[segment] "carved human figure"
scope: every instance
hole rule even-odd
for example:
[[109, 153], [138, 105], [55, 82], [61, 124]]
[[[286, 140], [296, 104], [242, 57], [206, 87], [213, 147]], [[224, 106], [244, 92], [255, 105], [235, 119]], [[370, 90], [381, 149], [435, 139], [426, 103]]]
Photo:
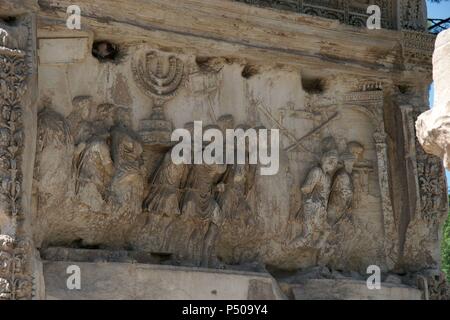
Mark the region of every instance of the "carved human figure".
[[[112, 142], [112, 158], [114, 165], [114, 175], [111, 181], [110, 192], [108, 202], [112, 207], [113, 219], [114, 225], [118, 222], [123, 226], [133, 227], [133, 225], [137, 220], [139, 214], [142, 210], [142, 205], [144, 185], [144, 180], [142, 168], [142, 155], [143, 149], [138, 136], [126, 128], [120, 125], [115, 127], [111, 130]], [[118, 228], [122, 234], [122, 238], [126, 237], [130, 230], [126, 228]]]
[[[247, 197], [251, 188], [253, 186], [256, 173], [256, 165], [249, 164], [249, 154], [248, 143], [246, 149], [246, 159], [245, 164], [236, 164], [230, 165], [224, 177], [225, 190], [223, 193], [219, 193], [217, 200], [223, 212], [224, 219], [244, 219], [247, 225], [250, 224], [250, 220], [252, 214], [250, 206], [247, 201]], [[236, 127], [245, 130], [249, 127], [243, 125]]]
[[320, 243], [326, 240], [324, 235], [328, 227], [327, 220], [327, 208], [331, 185], [331, 176], [336, 169], [338, 164], [338, 154], [336, 150], [332, 149], [324, 153], [321, 158], [320, 165], [310, 170], [304, 183], [301, 189], [303, 196], [304, 194], [303, 207], [303, 228], [302, 241], [304, 245], [316, 246], [320, 246]]
[[[190, 172], [187, 185], [187, 191], [182, 201], [182, 214], [187, 218], [196, 221], [207, 223], [207, 231], [205, 235], [198, 234], [199, 230], [195, 228], [191, 238], [201, 238], [202, 248], [193, 248], [190, 250], [194, 257], [194, 260], [200, 260], [200, 264], [204, 267], [218, 265], [214, 255], [214, 251], [219, 229], [223, 222], [223, 217], [222, 212], [215, 198], [216, 191], [223, 192], [224, 185], [221, 183], [223, 176], [227, 169], [227, 165], [223, 164], [201, 164], [193, 166]], [[200, 259], [196, 258], [195, 252], [200, 253]], [[194, 240], [190, 240], [190, 246], [197, 242]], [[216, 126], [210, 126], [210, 128], [221, 129]]]
[[78, 195], [83, 188], [90, 189], [85, 195], [88, 197], [92, 197], [98, 193], [102, 199], [105, 199], [107, 186], [110, 184], [114, 171], [114, 165], [111, 159], [109, 147], [103, 140], [93, 138], [80, 154], [75, 164], [77, 181], [76, 179], [76, 186], [75, 190]]
[[111, 185], [111, 189], [114, 200], [122, 205], [127, 205], [132, 207], [134, 212], [140, 211], [142, 202], [143, 183], [143, 179], [141, 167], [142, 146], [137, 136], [132, 133], [122, 126], [113, 128], [112, 133], [112, 152], [115, 169], [115, 173]]
[[66, 119], [69, 125], [71, 134], [73, 135], [75, 145], [79, 145], [80, 143], [85, 142], [89, 139], [94, 135], [96, 130], [95, 126], [93, 122], [95, 115], [95, 108], [93, 104], [93, 99], [89, 96], [76, 96], [72, 101], [73, 106], [73, 110]]
[[351, 142], [347, 144], [347, 149], [341, 157], [344, 166], [338, 170], [334, 176], [329, 200], [328, 203], [328, 221], [330, 225], [333, 225], [339, 221], [343, 216], [348, 213], [352, 206], [354, 193], [354, 186], [352, 174], [354, 164], [361, 156], [364, 150], [363, 146], [357, 142]]
[[[167, 151], [154, 172], [150, 175], [150, 187], [143, 206], [148, 213], [146, 221], [146, 225], [152, 223], [157, 220], [162, 230], [160, 250], [167, 252], [171, 251], [171, 245], [176, 242], [175, 236], [173, 231], [181, 214], [181, 200], [184, 193], [190, 168], [190, 165], [182, 163], [178, 164], [173, 163], [171, 155], [172, 151], [171, 149]], [[184, 128], [192, 133], [194, 127], [192, 121], [185, 124]]]
[[68, 118], [70, 129], [76, 145], [74, 159], [75, 185], [75, 194], [84, 193], [78, 198], [95, 211], [101, 210], [101, 208], [104, 204], [107, 189], [111, 182], [114, 172], [114, 165], [111, 156], [109, 142], [110, 136], [107, 128], [98, 125], [95, 121], [98, 107], [93, 107], [91, 97], [83, 96], [74, 98], [73, 102], [74, 106], [74, 110]]
[[[34, 176], [38, 184], [39, 191], [43, 197], [51, 197], [56, 201], [64, 197], [69, 185], [68, 181], [72, 178], [71, 174], [72, 170], [72, 161], [74, 149], [73, 138], [70, 132], [70, 128], [66, 120], [63, 116], [47, 107], [38, 113], [37, 148]], [[50, 200], [46, 203], [50, 205], [54, 202]]]
[[[150, 178], [150, 190], [144, 202], [144, 208], [150, 213], [164, 215], [170, 217], [180, 216], [181, 212], [180, 203], [182, 194], [181, 190], [185, 188], [189, 171], [189, 165], [181, 163], [182, 164], [174, 164], [171, 157], [171, 150], [166, 152], [161, 163]], [[193, 123], [186, 123], [184, 127], [192, 133], [193, 129]]]

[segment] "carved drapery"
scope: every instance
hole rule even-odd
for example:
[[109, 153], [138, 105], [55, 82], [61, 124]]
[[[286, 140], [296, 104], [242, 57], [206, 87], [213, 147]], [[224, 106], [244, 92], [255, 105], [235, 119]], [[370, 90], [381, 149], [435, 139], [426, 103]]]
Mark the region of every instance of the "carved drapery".
[[[344, 100], [347, 105], [355, 106], [362, 109], [369, 117], [373, 122], [375, 127], [374, 138], [377, 158], [378, 180], [380, 189], [383, 220], [384, 239], [396, 239], [396, 232], [395, 221], [390, 193], [388, 169], [388, 158], [385, 126], [383, 118], [383, 106], [384, 96], [380, 84], [368, 84], [363, 86], [361, 91], [351, 93], [345, 96]], [[388, 243], [384, 243], [386, 263], [390, 269], [395, 263], [395, 252], [397, 245], [394, 241]]]
[[[32, 297], [32, 280], [30, 263], [31, 250], [30, 241], [23, 230], [24, 220], [24, 212], [22, 206], [22, 184], [23, 180], [22, 165], [22, 155], [24, 146], [23, 113], [22, 97], [26, 89], [26, 80], [29, 73], [27, 51], [18, 46], [19, 40], [14, 38], [12, 32], [14, 27], [9, 27], [0, 23], [0, 29], [4, 35], [3, 41], [0, 45], [0, 177], [1, 181], [0, 186], [0, 299], [28, 299]], [[24, 22], [29, 38], [31, 21], [28, 20]], [[25, 46], [28, 47], [28, 39]]]

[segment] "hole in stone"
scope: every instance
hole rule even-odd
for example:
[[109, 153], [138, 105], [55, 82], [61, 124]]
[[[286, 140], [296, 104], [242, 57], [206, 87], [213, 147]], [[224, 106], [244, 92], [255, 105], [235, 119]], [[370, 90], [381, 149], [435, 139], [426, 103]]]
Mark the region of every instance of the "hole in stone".
[[96, 58], [101, 62], [116, 62], [119, 60], [120, 56], [120, 51], [118, 46], [117, 45], [107, 41], [97, 41], [93, 43], [92, 54], [95, 58]]
[[6, 24], [11, 26], [16, 24], [17, 20], [17, 18], [13, 16], [5, 16], [7, 17], [2, 17], [1, 20]]
[[243, 69], [241, 74], [243, 78], [248, 79], [259, 73], [259, 71], [257, 67], [252, 65], [248, 65], [247, 63]]
[[215, 57], [197, 56], [199, 57], [196, 57], [195, 61], [200, 71], [205, 73], [214, 72], [216, 73], [223, 69], [223, 59]]
[[409, 92], [410, 92], [411, 88], [409, 86], [405, 85], [398, 85], [397, 87], [400, 93], [405, 94]]
[[94, 245], [86, 244], [82, 238], [75, 240], [71, 242], [69, 246], [70, 248], [79, 249], [101, 249], [99, 245]]
[[317, 78], [302, 78], [302, 86], [305, 92], [306, 92], [310, 94], [319, 94], [324, 92], [325, 88], [325, 82], [323, 79]]
[[162, 263], [173, 260], [172, 259], [172, 253], [162, 252], [151, 252], [151, 256], [156, 259], [157, 259], [159, 263]]
[[212, 59], [211, 57], [197, 56], [195, 60], [196, 63], [200, 70], [207, 69], [209, 68], [209, 65]]

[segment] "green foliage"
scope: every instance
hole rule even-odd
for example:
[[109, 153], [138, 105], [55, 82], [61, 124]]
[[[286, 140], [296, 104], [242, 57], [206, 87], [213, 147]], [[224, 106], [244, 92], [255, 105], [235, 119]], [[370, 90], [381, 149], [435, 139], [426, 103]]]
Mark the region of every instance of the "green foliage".
[[[447, 275], [447, 278], [450, 282], [450, 212], [448, 217], [444, 226], [443, 240], [442, 245], [442, 268], [446, 275]], [[450, 194], [449, 197], [449, 205], [450, 203]]]

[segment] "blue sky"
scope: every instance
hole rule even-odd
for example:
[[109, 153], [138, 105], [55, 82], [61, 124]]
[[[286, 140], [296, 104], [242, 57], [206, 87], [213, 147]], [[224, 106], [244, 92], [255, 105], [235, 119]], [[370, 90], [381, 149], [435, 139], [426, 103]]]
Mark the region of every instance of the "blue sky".
[[[438, 4], [427, 1], [428, 5], [428, 17], [431, 18], [446, 18], [450, 17], [450, 1], [445, 1]], [[433, 106], [434, 94], [433, 88], [431, 88], [430, 93], [430, 104], [431, 108]], [[447, 173], [447, 181], [449, 188], [449, 192], [450, 190], [450, 173], [448, 170]]]
[[430, 3], [428, 0], [428, 17], [431, 18], [446, 18], [450, 17], [450, 1], [444, 1], [439, 4], [434, 3]]

